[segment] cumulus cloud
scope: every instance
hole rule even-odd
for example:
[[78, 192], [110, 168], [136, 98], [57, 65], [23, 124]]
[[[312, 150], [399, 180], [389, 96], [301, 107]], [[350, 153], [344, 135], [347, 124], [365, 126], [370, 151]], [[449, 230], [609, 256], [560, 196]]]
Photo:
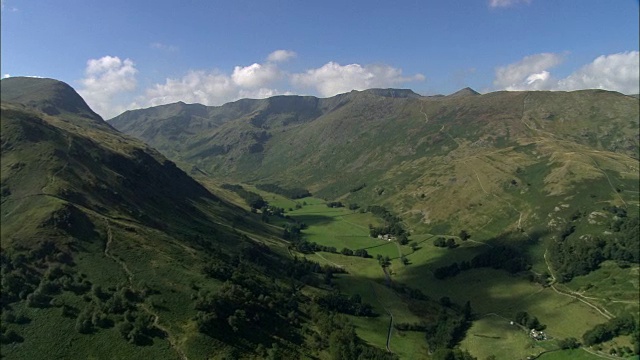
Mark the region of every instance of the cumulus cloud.
[[134, 63], [129, 59], [122, 60], [118, 57], [106, 56], [102, 58], [88, 60], [84, 77], [81, 81], [82, 86], [79, 92], [96, 112], [107, 118], [117, 115], [128, 109], [155, 106], [181, 101], [189, 103], [200, 103], [206, 105], [218, 105], [244, 98], [265, 98], [277, 95], [292, 95], [291, 87], [311, 89], [310, 93], [322, 96], [332, 96], [339, 93], [378, 87], [382, 88], [395, 86], [414, 81], [424, 81], [425, 77], [420, 74], [404, 76], [401, 69], [386, 65], [363, 65], [357, 64], [341, 65], [332, 61], [319, 68], [311, 69], [301, 73], [290, 73], [280, 68], [282, 62], [296, 55], [292, 50], [278, 50], [271, 53], [264, 63], [256, 63], [246, 66], [235, 66], [231, 72], [225, 72], [218, 69], [206, 70], [191, 70], [182, 76], [167, 79], [146, 88], [135, 96], [135, 101], [127, 100], [128, 93], [136, 89], [136, 69]]
[[640, 65], [640, 52], [636, 51], [626, 52], [600, 56], [591, 63], [584, 66], [572, 74], [565, 78], [560, 80], [557, 85], [558, 89], [567, 90], [573, 90], [589, 88], [594, 88], [618, 91], [625, 94], [635, 94], [639, 93], [640, 84], [640, 77], [639, 73]]
[[275, 81], [279, 79], [281, 75], [280, 70], [273, 63], [268, 63], [263, 65], [256, 63], [245, 67], [236, 66], [231, 76], [232, 79], [235, 84], [241, 87], [248, 88], [258, 88]]
[[400, 69], [385, 65], [367, 65], [363, 66], [359, 64], [340, 65], [334, 62], [330, 62], [319, 68], [307, 70], [305, 73], [291, 74], [291, 82], [297, 86], [315, 89], [321, 96], [331, 96], [353, 90], [362, 90], [370, 88], [385, 87], [392, 87], [403, 83], [415, 81], [424, 81], [425, 77], [421, 74], [418, 74], [408, 77], [403, 76]]
[[[158, 84], [146, 90], [145, 94], [137, 100], [137, 104], [143, 106], [154, 106], [181, 101], [189, 103], [200, 103], [206, 105], [219, 105], [242, 98], [265, 98], [282, 93], [276, 89], [258, 86], [268, 84], [267, 78], [261, 72], [242, 71], [248, 67], [244, 68], [236, 67], [231, 77], [217, 70], [209, 71], [191, 71], [181, 78], [175, 79], [167, 79], [164, 84]], [[257, 72], [256, 79], [250, 77]]]
[[123, 93], [135, 90], [137, 82], [135, 76], [137, 71], [132, 60], [128, 59], [122, 60], [118, 57], [109, 56], [105, 56], [99, 59], [90, 59], [87, 63], [85, 71], [85, 77], [80, 81], [82, 85], [78, 92], [92, 108], [95, 111], [106, 118], [116, 115], [125, 109], [121, 106], [114, 105], [114, 98]]
[[277, 50], [268, 55], [270, 56], [266, 59], [270, 62], [281, 62], [286, 61], [296, 56], [296, 54], [294, 51], [286, 50]]
[[508, 7], [513, 6], [519, 3], [524, 3], [528, 4], [532, 1], [530, 0], [490, 0], [489, 2], [489, 6], [493, 8], [504, 7]]
[[589, 89], [593, 88], [616, 91], [627, 94], [638, 93], [640, 78], [638, 71], [640, 55], [638, 51], [620, 53], [600, 56], [590, 63], [582, 67], [565, 78], [557, 79], [548, 71], [562, 62], [563, 55], [548, 53], [539, 54], [528, 56], [513, 64], [497, 68], [494, 82], [494, 86], [498, 89], [514, 91], [519, 90], [570, 90]]
[[493, 85], [500, 89], [513, 90], [538, 90], [543, 89], [548, 86], [551, 80], [550, 74], [547, 70], [560, 64], [564, 58], [560, 55], [551, 53], [543, 53], [525, 57], [521, 61], [505, 66], [496, 68], [496, 76]]

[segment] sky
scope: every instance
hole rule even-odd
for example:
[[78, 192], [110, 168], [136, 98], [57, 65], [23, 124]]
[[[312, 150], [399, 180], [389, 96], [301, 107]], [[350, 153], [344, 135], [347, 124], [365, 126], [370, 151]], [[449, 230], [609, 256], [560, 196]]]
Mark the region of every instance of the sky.
[[372, 88], [409, 88], [422, 95], [449, 94], [467, 86], [483, 93], [500, 90], [570, 90], [597, 88], [632, 94], [639, 93], [639, 0], [392, 0], [321, 0], [236, 0], [228, 1], [200, 0], [108, 1], [86, 0], [1, 0], [1, 76], [37, 76], [58, 79], [74, 87], [97, 113], [108, 119], [130, 109], [142, 108], [180, 101], [210, 105], [219, 105], [242, 98], [261, 98], [285, 94], [310, 95], [326, 97], [353, 90]]

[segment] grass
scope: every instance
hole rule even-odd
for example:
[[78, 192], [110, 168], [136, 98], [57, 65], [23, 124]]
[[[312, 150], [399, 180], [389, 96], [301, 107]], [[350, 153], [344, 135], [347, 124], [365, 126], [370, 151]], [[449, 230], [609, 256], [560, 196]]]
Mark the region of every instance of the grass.
[[614, 261], [608, 261], [601, 264], [600, 268], [584, 276], [579, 276], [572, 279], [573, 280], [565, 285], [570, 289], [578, 292], [589, 299], [605, 307], [616, 315], [629, 314], [638, 314], [640, 305], [638, 301], [638, 292], [640, 291], [639, 280], [639, 267], [635, 265], [628, 268], [620, 268]]
[[523, 359], [531, 355], [539, 353], [545, 349], [532, 339], [519, 327], [515, 325], [510, 325], [509, 321], [497, 316], [485, 316], [473, 322], [473, 324], [467, 332], [466, 338], [461, 342], [460, 347], [467, 350], [479, 359], [484, 359], [492, 355], [496, 356], [496, 359]]

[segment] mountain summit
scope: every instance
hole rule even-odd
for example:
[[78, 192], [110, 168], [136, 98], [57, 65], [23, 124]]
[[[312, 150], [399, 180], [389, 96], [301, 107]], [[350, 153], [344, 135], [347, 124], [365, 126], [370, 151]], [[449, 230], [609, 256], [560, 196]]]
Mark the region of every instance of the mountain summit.
[[41, 111], [49, 115], [72, 114], [102, 122], [102, 118], [91, 109], [84, 100], [72, 87], [65, 83], [57, 80], [45, 78], [21, 77], [11, 77], [0, 80], [2, 97], [2, 101], [22, 104], [30, 108]]
[[472, 96], [479, 95], [481, 94], [469, 87], [466, 87], [452, 94], [448, 95], [448, 97], [455, 97]]

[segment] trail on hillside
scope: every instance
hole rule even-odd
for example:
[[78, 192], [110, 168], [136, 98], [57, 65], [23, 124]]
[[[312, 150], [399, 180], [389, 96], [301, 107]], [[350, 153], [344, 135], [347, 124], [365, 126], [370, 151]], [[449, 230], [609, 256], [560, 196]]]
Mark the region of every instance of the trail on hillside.
[[[102, 216], [103, 220], [105, 221], [107, 233], [107, 240], [105, 244], [104, 255], [120, 265], [127, 276], [130, 288], [133, 286], [134, 275], [123, 260], [115, 256], [110, 252], [110, 248], [113, 242], [113, 235], [110, 222], [106, 217]], [[149, 308], [147, 304], [140, 304], [139, 307], [153, 317], [153, 326], [162, 331], [166, 336], [171, 348], [177, 353], [181, 360], [189, 360], [184, 353], [177, 345], [177, 343], [170, 331], [159, 323], [160, 319], [159, 315]]]
[[[479, 177], [479, 175], [473, 166], [469, 165], [465, 160], [463, 163], [470, 168], [474, 173], [479, 184], [481, 188], [484, 193], [492, 196], [498, 200], [502, 202], [507, 204], [509, 208], [518, 213], [519, 215], [518, 219], [516, 223], [516, 228], [521, 231], [522, 228], [522, 222], [523, 212], [518, 209], [514, 206], [508, 200], [504, 199], [497, 195], [493, 193], [489, 193], [484, 187]], [[527, 237], [529, 237], [528, 235], [527, 233]]]
[[429, 121], [428, 115], [424, 112], [423, 107], [423, 102], [421, 102], [420, 111], [422, 115], [424, 115], [425, 119], [425, 123], [426, 125]]
[[587, 155], [592, 161], [597, 169], [603, 174], [604, 174], [613, 192], [625, 206], [626, 208], [627, 204], [623, 199], [616, 188], [612, 183], [608, 175], [598, 164], [595, 159], [588, 155]]
[[334, 262], [328, 259], [323, 256], [318, 252], [315, 252], [314, 254], [331, 264], [332, 264], [337, 267], [342, 268], [345, 266], [343, 265], [341, 265]]
[[[389, 353], [393, 353], [392, 352], [390, 348], [390, 341], [392, 332], [393, 324], [393, 316], [391, 312], [384, 306], [380, 300], [374, 287], [373, 282], [370, 281], [371, 290], [372, 290], [374, 296], [380, 305], [387, 313], [390, 317], [390, 320], [388, 328], [386, 344], [386, 348]], [[386, 271], [385, 274], [386, 276]]]
[[602, 307], [602, 308], [588, 301], [582, 296], [578, 293], [571, 291], [566, 291], [558, 289], [554, 284], [556, 283], [557, 279], [553, 273], [553, 271], [547, 257], [548, 248], [543, 256], [552, 280], [550, 286], [556, 293], [573, 298], [584, 303], [585, 304], [594, 309], [603, 316], [608, 319], [614, 318], [615, 316], [609, 312], [606, 308]]

